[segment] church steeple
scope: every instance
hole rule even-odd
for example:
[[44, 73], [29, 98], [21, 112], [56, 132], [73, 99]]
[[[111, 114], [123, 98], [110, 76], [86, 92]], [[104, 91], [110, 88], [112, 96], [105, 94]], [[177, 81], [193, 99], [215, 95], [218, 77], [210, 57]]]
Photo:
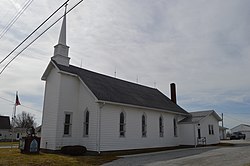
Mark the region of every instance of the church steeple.
[[54, 60], [59, 64], [67, 66], [69, 66], [69, 62], [70, 58], [68, 56], [69, 48], [70, 47], [66, 45], [66, 11], [67, 3], [65, 6], [65, 13], [64, 15], [62, 24], [60, 33], [59, 37], [58, 44], [54, 46], [54, 56], [51, 58]]
[[59, 38], [58, 44], [66, 45], [66, 6], [65, 8], [65, 14], [64, 15], [62, 24]]

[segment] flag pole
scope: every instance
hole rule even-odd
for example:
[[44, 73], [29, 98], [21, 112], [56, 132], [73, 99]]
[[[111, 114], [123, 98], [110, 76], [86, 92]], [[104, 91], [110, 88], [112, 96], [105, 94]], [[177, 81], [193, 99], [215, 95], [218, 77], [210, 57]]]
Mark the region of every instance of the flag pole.
[[16, 103], [14, 103], [14, 108], [12, 109], [14, 109], [13, 113], [12, 122], [12, 142], [11, 140], [12, 144], [11, 142], [11, 148], [13, 148], [13, 144], [14, 134], [15, 120], [16, 116]]
[[15, 119], [16, 121], [16, 107], [21, 104], [20, 103], [18, 96], [18, 91], [16, 91], [16, 96], [14, 106], [13, 110], [14, 109], [13, 113], [12, 122], [12, 142], [11, 140], [12, 144], [11, 142], [11, 149], [13, 147], [14, 133], [15, 121], [16, 123]]

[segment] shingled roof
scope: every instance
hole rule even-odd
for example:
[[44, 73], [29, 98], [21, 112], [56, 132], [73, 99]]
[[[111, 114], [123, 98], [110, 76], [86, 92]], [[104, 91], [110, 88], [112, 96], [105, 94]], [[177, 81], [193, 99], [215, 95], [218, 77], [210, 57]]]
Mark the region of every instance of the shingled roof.
[[87, 86], [92, 92], [98, 100], [103, 101], [118, 103], [131, 105], [144, 107], [163, 110], [183, 114], [189, 114], [186, 111], [176, 104], [174, 103], [167, 97], [158, 90], [156, 89], [126, 81], [108, 76], [77, 67], [71, 65], [67, 66], [61, 65], [52, 60], [53, 64], [55, 64], [59, 69], [59, 70], [79, 76], [80, 78]]
[[0, 116], [0, 129], [11, 129], [10, 122], [10, 120], [8, 116]]
[[212, 115], [219, 121], [221, 121], [221, 119], [217, 113], [213, 110], [205, 110], [207, 111], [202, 111], [190, 112], [191, 116], [188, 117], [179, 122], [180, 123], [197, 123], [204, 118], [210, 115]]

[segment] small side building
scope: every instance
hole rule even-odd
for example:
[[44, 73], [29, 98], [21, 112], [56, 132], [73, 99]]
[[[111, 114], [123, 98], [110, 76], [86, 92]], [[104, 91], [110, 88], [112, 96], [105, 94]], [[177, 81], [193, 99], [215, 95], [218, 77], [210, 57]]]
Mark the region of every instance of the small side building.
[[227, 139], [226, 134], [226, 130], [227, 132], [228, 128], [220, 126], [219, 126], [220, 140], [224, 140]]
[[27, 135], [26, 131], [27, 129], [26, 128], [16, 127], [14, 129], [14, 135], [13, 139], [17, 141], [21, 139], [21, 138], [26, 136]]
[[235, 126], [235, 127], [231, 129], [231, 133], [236, 132], [240, 132], [246, 135], [246, 139], [250, 139], [250, 125], [245, 124], [241, 124], [237, 126]]
[[179, 122], [180, 130], [180, 144], [183, 145], [195, 145], [195, 146], [200, 144], [207, 145], [217, 144], [220, 142], [219, 131], [219, 121], [221, 121], [222, 120], [218, 114], [213, 110], [207, 110], [209, 111], [204, 111], [190, 112], [191, 115], [188, 117]]
[[10, 122], [10, 118], [7, 116], [0, 116], [0, 141], [10, 140], [11, 138], [10, 131], [11, 127]]

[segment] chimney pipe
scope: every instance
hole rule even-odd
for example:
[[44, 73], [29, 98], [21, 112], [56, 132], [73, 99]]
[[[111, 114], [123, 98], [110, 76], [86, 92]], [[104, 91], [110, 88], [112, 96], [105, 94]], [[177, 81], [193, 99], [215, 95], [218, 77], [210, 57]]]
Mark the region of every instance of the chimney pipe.
[[175, 103], [176, 104], [177, 104], [176, 97], [176, 88], [175, 83], [171, 83], [170, 85], [171, 95], [171, 101]]

